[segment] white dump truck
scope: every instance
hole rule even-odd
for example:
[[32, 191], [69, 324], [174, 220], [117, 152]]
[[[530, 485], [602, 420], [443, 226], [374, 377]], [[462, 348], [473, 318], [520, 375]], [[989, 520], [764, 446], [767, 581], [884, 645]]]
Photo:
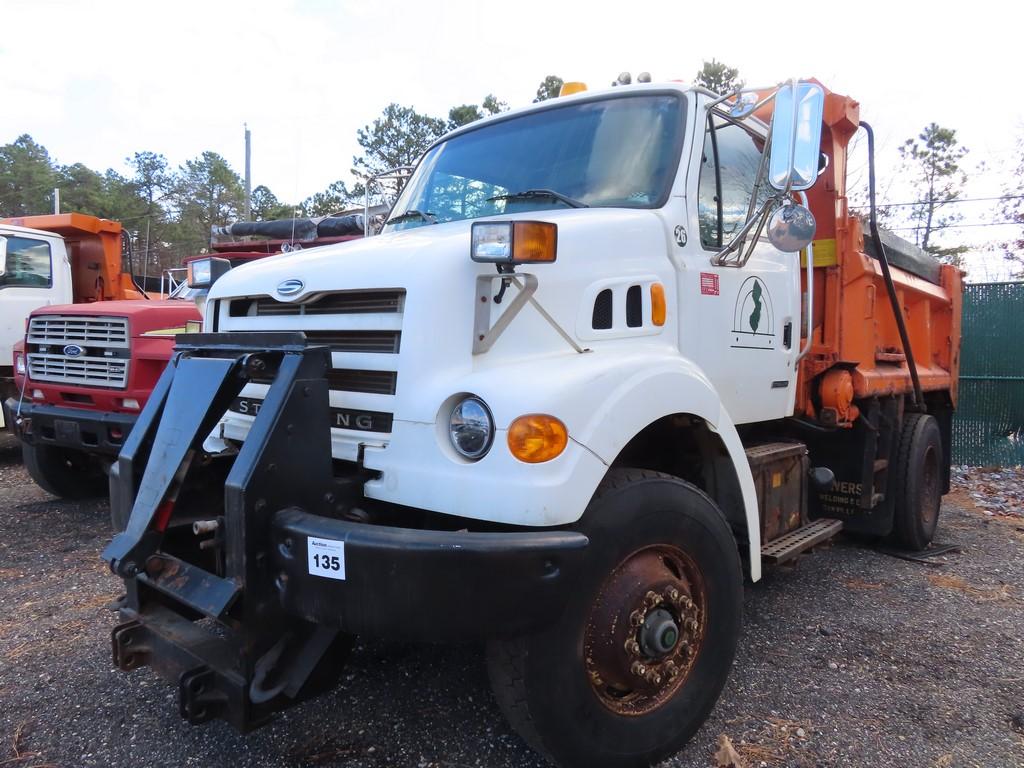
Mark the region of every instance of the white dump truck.
[[846, 206], [846, 146], [861, 125], [856, 102], [807, 82], [724, 96], [672, 82], [581, 92], [479, 121], [446, 135], [426, 151], [378, 237], [267, 259], [226, 273], [210, 288], [202, 334], [178, 336], [176, 352], [112, 469], [115, 536], [102, 556], [128, 588], [112, 642], [122, 671], [148, 665], [177, 684], [181, 713], [192, 724], [219, 717], [246, 731], [334, 682], [354, 635], [425, 640], [484, 640], [496, 699], [516, 730], [541, 754], [563, 766], [645, 766], [681, 748], [712, 710], [729, 673], [740, 631], [744, 580], [847, 529], [892, 538], [911, 549], [928, 546], [948, 484], [950, 415], [955, 404], [959, 335], [960, 274], [871, 226], [870, 242]]

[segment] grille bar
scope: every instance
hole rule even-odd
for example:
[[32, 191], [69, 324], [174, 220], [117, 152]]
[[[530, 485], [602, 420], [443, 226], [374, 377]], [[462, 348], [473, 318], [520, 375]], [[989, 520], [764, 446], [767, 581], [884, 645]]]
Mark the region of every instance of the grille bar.
[[390, 395], [395, 394], [397, 381], [397, 373], [392, 371], [355, 370], [350, 369], [329, 369], [326, 376], [329, 389], [334, 390]]
[[325, 344], [331, 347], [332, 351], [343, 352], [352, 352], [398, 354], [400, 347], [401, 331], [358, 331], [354, 330], [332, 331], [305, 330], [305, 335], [310, 343], [319, 344]]
[[231, 300], [229, 307], [229, 317], [318, 315], [400, 313], [403, 309], [405, 290], [376, 290], [374, 291], [350, 291], [326, 294], [315, 300], [301, 304], [280, 302], [269, 296]]
[[127, 318], [54, 315], [40, 315], [30, 318], [27, 344], [57, 344], [80, 343], [85, 345], [115, 348], [125, 348], [129, 347], [128, 324]]
[[[392, 371], [359, 370], [353, 369], [332, 369], [325, 372], [329, 390], [355, 392], [374, 394], [391, 395], [395, 394], [397, 381], [397, 373]], [[266, 378], [251, 378], [252, 383], [269, 385], [273, 380]]]

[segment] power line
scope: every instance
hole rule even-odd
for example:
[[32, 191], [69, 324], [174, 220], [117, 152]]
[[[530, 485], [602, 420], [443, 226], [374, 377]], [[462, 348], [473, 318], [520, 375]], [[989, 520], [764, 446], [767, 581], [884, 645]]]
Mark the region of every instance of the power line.
[[[1005, 200], [1024, 199], [1024, 194], [1019, 195], [1010, 195], [993, 197], [961, 198], [945, 201], [933, 201], [938, 205], [944, 205], [952, 203], [963, 203]], [[877, 207], [882, 208], [914, 206], [923, 206], [928, 204], [924, 200], [917, 202], [885, 203], [879, 203]], [[848, 206], [852, 209], [864, 209], [871, 206], [865, 204], [863, 205]]]
[[938, 225], [934, 225], [930, 227], [922, 226], [884, 227], [890, 231], [913, 230], [920, 230], [929, 229], [933, 231], [941, 229], [955, 229], [971, 227], [988, 227], [1013, 225], [1018, 226], [1023, 226], [1022, 222], [1016, 221], [1007, 221], [1003, 222], [997, 222], [958, 224]]

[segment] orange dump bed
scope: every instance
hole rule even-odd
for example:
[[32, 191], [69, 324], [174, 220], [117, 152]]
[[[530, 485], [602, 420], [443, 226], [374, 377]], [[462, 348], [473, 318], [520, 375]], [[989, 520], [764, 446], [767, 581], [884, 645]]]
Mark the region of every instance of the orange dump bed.
[[[847, 146], [859, 124], [859, 104], [851, 98], [826, 92], [822, 146], [830, 164], [807, 195], [818, 226], [814, 243], [813, 337], [810, 351], [800, 364], [796, 413], [846, 425], [856, 419], [857, 410], [852, 401], [877, 395], [913, 393], [912, 381], [880, 262], [866, 252], [864, 227], [860, 219], [849, 214], [846, 193]], [[955, 266], [941, 265], [924, 254], [927, 270], [899, 267], [889, 258], [897, 298], [902, 309], [923, 393], [944, 392], [955, 406], [960, 344], [961, 273]]]
[[118, 222], [78, 213], [39, 215], [0, 219], [2, 223], [48, 231], [64, 237], [72, 269], [73, 293], [75, 303], [109, 300], [141, 298], [129, 275], [122, 268], [122, 225]]

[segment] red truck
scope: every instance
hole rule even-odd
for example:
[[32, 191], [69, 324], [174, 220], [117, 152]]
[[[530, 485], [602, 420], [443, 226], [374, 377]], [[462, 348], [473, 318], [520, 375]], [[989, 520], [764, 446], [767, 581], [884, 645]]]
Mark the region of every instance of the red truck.
[[[347, 216], [233, 224], [214, 228], [214, 235], [235, 239], [211, 244], [211, 254], [186, 259], [190, 280], [176, 287], [166, 299], [137, 299], [77, 305], [45, 306], [30, 313], [24, 339], [14, 348], [16, 393], [3, 402], [5, 420], [22, 444], [24, 463], [34, 481], [47, 491], [63, 498], [83, 498], [107, 492], [106, 472], [117, 455], [171, 356], [176, 334], [199, 329], [201, 318], [199, 307], [209, 285], [220, 271], [290, 250], [347, 241], [363, 236], [362, 216]], [[250, 236], [269, 238], [245, 241], [237, 239]]]

